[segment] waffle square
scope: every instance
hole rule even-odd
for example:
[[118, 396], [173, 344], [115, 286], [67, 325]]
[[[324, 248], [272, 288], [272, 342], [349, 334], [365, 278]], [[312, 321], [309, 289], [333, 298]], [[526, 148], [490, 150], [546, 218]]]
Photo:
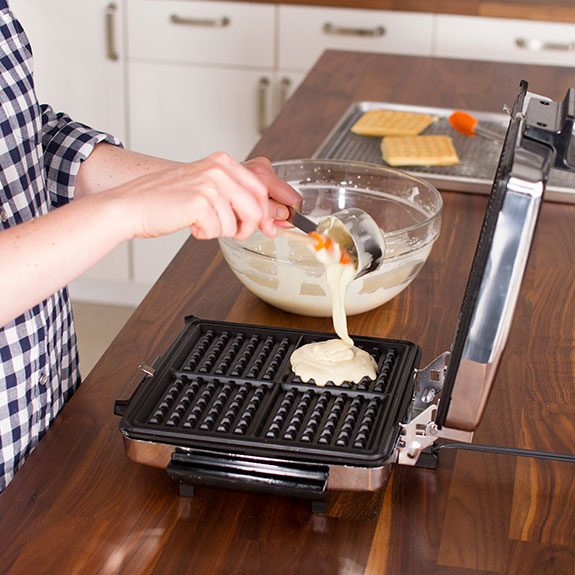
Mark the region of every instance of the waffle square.
[[443, 135], [387, 137], [381, 141], [382, 158], [389, 166], [449, 166], [460, 162], [451, 137]]
[[352, 132], [359, 135], [382, 137], [387, 136], [414, 136], [419, 134], [439, 118], [428, 114], [389, 110], [375, 109], [367, 112], [362, 115], [351, 128]]

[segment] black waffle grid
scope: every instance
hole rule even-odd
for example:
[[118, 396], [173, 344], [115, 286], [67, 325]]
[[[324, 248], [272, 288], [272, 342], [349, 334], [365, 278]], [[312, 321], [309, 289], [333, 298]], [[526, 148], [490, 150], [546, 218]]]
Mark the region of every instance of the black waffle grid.
[[[382, 445], [381, 435], [394, 403], [393, 398], [402, 366], [415, 345], [404, 342], [356, 338], [355, 343], [370, 353], [379, 364], [376, 380], [366, 378], [357, 384], [316, 386], [313, 382], [304, 383], [290, 370], [289, 357], [296, 348], [306, 343], [334, 337], [326, 334], [303, 334], [286, 330], [261, 330], [227, 324], [221, 325], [208, 322], [195, 323], [162, 375], [143, 382], [142, 386], [150, 391], [145, 400], [141, 401], [132, 422], [138, 429], [153, 432], [156, 439], [177, 440], [191, 440], [193, 444], [211, 442], [221, 445], [245, 443], [274, 450], [319, 450], [336, 454], [374, 454]], [[131, 402], [137, 401], [137, 391]]]

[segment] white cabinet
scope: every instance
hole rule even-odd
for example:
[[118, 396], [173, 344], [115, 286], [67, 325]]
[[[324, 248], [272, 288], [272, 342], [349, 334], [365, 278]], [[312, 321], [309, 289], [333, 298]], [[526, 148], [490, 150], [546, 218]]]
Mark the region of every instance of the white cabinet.
[[[212, 68], [201, 66], [133, 62], [129, 64], [130, 86], [131, 147], [141, 152], [182, 161], [191, 161], [204, 157], [217, 150], [224, 150], [240, 161], [245, 158], [271, 120], [275, 95], [279, 101], [279, 90], [273, 91], [275, 84], [273, 71], [264, 69]], [[151, 284], [156, 280], [189, 235], [185, 232], [163, 238], [134, 241], [134, 281]], [[150, 110], [158, 111], [150, 115]]]
[[[275, 73], [271, 91], [272, 103], [271, 101], [272, 119], [280, 112], [284, 105], [298, 88], [305, 77], [307, 71], [296, 72], [292, 71], [280, 70]], [[269, 121], [267, 125], [269, 126]]]
[[[128, 55], [130, 143], [132, 149], [145, 153], [182, 161], [198, 160], [217, 150], [224, 150], [240, 161], [246, 157], [273, 117], [273, 98], [275, 51], [275, 7], [271, 5], [179, 0], [129, 0]], [[164, 238], [135, 241], [133, 245], [133, 272], [135, 281], [152, 285], [190, 234], [185, 231]]]
[[48, 102], [57, 110], [65, 111], [74, 119], [112, 133], [124, 141], [126, 134], [124, 97], [123, 24], [123, 13], [122, 0], [50, 0], [10, 0], [10, 6], [14, 14], [21, 22], [30, 40], [34, 55], [35, 85], [40, 101]]
[[137, 285], [150, 287], [156, 281], [184, 243], [189, 237], [191, 233], [187, 230], [183, 230], [176, 233], [158, 238], [142, 239], [137, 239], [133, 241], [133, 263], [134, 273], [133, 280]]
[[[277, 112], [301, 82], [305, 74], [289, 73], [272, 73], [268, 70], [241, 70], [234, 68], [212, 68], [135, 62], [130, 64], [130, 90], [134, 97], [130, 102], [133, 147], [142, 152], [187, 162], [203, 157], [217, 150], [224, 150], [240, 161], [246, 157], [264, 130], [269, 126]], [[134, 240], [133, 245], [133, 279], [138, 283], [151, 285], [160, 275], [189, 236], [188, 230], [151, 240]], [[171, 88], [163, 92], [153, 88], [157, 85]], [[197, 90], [197, 86], [210, 86], [209, 90]], [[149, 109], [163, 111], [150, 116]], [[148, 120], [144, 123], [138, 120], [146, 116]], [[182, 98], [182, 94], [190, 94], [190, 98]]]
[[269, 113], [270, 99], [269, 95], [274, 65], [274, 40], [275, 8], [270, 5], [257, 5], [228, 2], [137, 0], [128, 0], [129, 23], [128, 38], [129, 68], [129, 112], [131, 131], [130, 144], [133, 149], [173, 159], [192, 161], [222, 148], [240, 160], [246, 156], [259, 137]]
[[270, 105], [270, 86], [273, 73], [271, 69], [242, 69], [231, 67], [214, 67], [168, 64], [149, 62], [129, 62], [130, 85], [129, 92], [129, 103], [131, 130], [131, 147], [137, 151], [183, 161], [191, 161], [205, 156], [217, 150], [224, 149], [239, 160], [245, 157], [258, 139]]
[[406, 54], [409, 55], [430, 55], [432, 50], [433, 14], [342, 8], [326, 8], [282, 5], [279, 9], [279, 68], [286, 70], [296, 70], [307, 71], [326, 49], [334, 49]]
[[436, 44], [434, 54], [443, 57], [503, 61], [560, 66], [575, 66], [575, 24], [565, 24], [524, 20], [438, 15], [436, 19]]
[[128, 50], [130, 60], [163, 61], [215, 65], [235, 65], [245, 67], [274, 67], [275, 9], [274, 5], [196, 0], [128, 0], [129, 27]]
[[[126, 136], [125, 92], [123, 46], [123, 23], [124, 13], [122, 1], [96, 0], [50, 0], [10, 0], [10, 8], [22, 24], [30, 40], [34, 56], [34, 81], [39, 100], [48, 103], [57, 111], [64, 111], [74, 119], [115, 135], [124, 141]], [[123, 284], [129, 281], [129, 246], [125, 243], [84, 274], [83, 281], [112, 282]]]

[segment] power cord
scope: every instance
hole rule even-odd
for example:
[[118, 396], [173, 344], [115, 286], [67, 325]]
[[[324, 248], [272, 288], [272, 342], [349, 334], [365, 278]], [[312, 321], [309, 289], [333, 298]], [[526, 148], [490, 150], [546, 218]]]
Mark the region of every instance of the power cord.
[[575, 454], [569, 454], [553, 453], [542, 451], [515, 448], [494, 446], [481, 444], [469, 444], [457, 442], [438, 444], [433, 444], [432, 451], [437, 455], [440, 449], [457, 449], [517, 456], [559, 461], [573, 463], [575, 463]]

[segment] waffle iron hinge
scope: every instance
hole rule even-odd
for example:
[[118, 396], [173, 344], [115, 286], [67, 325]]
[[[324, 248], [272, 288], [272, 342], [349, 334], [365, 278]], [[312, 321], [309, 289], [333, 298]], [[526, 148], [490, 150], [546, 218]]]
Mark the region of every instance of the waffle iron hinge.
[[555, 168], [570, 171], [575, 171], [575, 141], [574, 137], [575, 127], [575, 88], [570, 88], [562, 101], [556, 102], [548, 98], [529, 92], [527, 94], [527, 110], [525, 116], [525, 122], [524, 139], [530, 141], [544, 144], [552, 148], [554, 153], [552, 162]]
[[398, 441], [397, 447], [399, 464], [415, 466], [422, 452], [434, 444], [440, 438], [456, 440], [467, 443], [472, 441], [473, 433], [456, 430], [445, 427], [439, 428], [435, 422], [437, 411], [437, 404], [441, 394], [449, 360], [450, 353], [446, 351], [421, 370], [415, 369], [416, 386], [412, 408], [412, 418], [406, 423], [401, 425], [403, 432]]

